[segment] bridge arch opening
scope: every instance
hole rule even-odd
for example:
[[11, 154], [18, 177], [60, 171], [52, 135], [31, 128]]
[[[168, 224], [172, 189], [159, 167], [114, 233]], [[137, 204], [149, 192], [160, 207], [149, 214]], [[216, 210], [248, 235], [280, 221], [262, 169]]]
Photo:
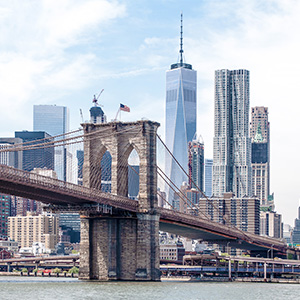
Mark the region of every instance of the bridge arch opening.
[[97, 149], [98, 150], [91, 153], [92, 158], [89, 172], [90, 180], [89, 187], [93, 188], [107, 192], [111, 192], [111, 173], [112, 157], [110, 152], [105, 146], [101, 145], [102, 146]]
[[111, 175], [112, 157], [109, 151], [107, 150], [106, 150], [103, 155], [101, 159], [101, 191], [111, 193]]
[[139, 181], [140, 163], [140, 159], [137, 151], [131, 145], [130, 149], [130, 153], [128, 157], [128, 197], [135, 200], [138, 200], [139, 190], [139, 185], [140, 179]]

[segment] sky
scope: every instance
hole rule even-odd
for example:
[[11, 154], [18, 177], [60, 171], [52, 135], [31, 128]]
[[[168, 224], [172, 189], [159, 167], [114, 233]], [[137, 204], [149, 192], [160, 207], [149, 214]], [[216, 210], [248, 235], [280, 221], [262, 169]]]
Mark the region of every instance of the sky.
[[220, 69], [246, 69], [250, 71], [250, 106], [268, 106], [271, 135], [271, 192], [274, 192], [276, 211], [283, 215], [283, 221], [292, 225], [297, 216], [300, 194], [298, 189], [300, 164], [299, 153], [300, 70], [299, 61], [300, 45], [300, 0], [184, 0], [138, 0], [63, 0], [59, 1], [47, 0], [0, 0], [0, 99], [1, 137], [14, 137], [14, 131], [33, 129], [33, 105], [52, 104], [67, 106], [70, 111], [71, 129], [78, 129], [82, 120], [79, 112], [82, 108], [84, 120], [88, 120], [93, 96], [104, 89], [99, 99], [109, 121], [115, 119], [120, 102], [130, 107], [131, 113], [122, 112], [121, 121], [132, 121], [144, 118], [160, 122], [159, 134], [164, 138], [165, 106], [165, 74], [172, 63], [178, 62], [180, 22], [180, 12], [184, 15], [184, 54], [185, 62], [193, 65], [198, 77], [197, 104], [197, 132], [204, 138], [206, 158], [212, 158], [214, 119], [214, 71]]

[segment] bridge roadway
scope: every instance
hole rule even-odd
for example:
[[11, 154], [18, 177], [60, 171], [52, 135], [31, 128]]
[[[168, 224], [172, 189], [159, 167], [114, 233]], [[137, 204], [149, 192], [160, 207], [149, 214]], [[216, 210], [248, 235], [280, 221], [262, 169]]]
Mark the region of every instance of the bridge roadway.
[[[0, 165], [0, 192], [8, 194], [27, 198], [40, 201], [44, 203], [57, 206], [63, 209], [75, 209], [82, 211], [90, 209], [96, 211], [98, 204], [110, 206], [114, 209], [122, 210], [131, 213], [135, 213], [139, 212], [138, 201], [133, 200], [128, 198], [73, 184], [48, 177], [17, 169], [4, 165]], [[188, 238], [199, 239], [214, 243], [223, 244], [232, 247], [254, 251], [266, 251], [271, 249], [275, 252], [285, 254], [287, 250], [286, 244], [279, 240], [260, 236], [244, 232], [232, 227], [211, 221], [204, 218], [167, 209], [159, 208], [160, 218], [160, 230], [180, 235]]]

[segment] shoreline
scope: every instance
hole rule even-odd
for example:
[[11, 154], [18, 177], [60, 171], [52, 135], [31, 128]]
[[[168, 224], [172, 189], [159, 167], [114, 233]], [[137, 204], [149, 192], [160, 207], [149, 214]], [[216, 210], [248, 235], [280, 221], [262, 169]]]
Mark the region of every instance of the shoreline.
[[161, 281], [164, 282], [215, 282], [213, 283], [220, 282], [245, 282], [250, 283], [248, 282], [259, 283], [279, 283], [296, 284], [300, 284], [300, 279], [277, 278], [267, 278], [265, 281], [264, 278], [244, 277], [232, 278], [230, 281], [229, 277], [208, 277], [196, 278], [192, 278], [188, 276], [172, 276], [170, 277], [161, 277]]
[[[172, 276], [168, 277], [162, 276], [161, 278], [161, 282], [194, 282], [192, 283], [199, 282], [206, 282], [216, 283], [221, 282], [219, 283], [226, 282], [235, 282], [244, 283], [242, 282], [251, 283], [271, 283], [292, 284], [300, 284], [300, 279], [276, 278], [267, 278], [265, 281], [264, 278], [244, 277], [232, 278], [230, 281], [229, 277], [211, 277], [193, 278], [189, 276]], [[35, 277], [44, 278], [78, 278], [78, 274], [66, 273], [67, 274], [62, 273], [58, 274], [54, 273], [50, 273], [42, 275], [42, 273], [37, 273], [36, 276], [33, 272], [28, 273], [14, 272], [0, 272], [0, 277], [30, 277], [37, 278]]]
[[50, 273], [42, 274], [41, 272], [36, 274], [32, 272], [28, 273], [16, 272], [0, 272], [0, 276], [5, 276], [12, 277], [10, 276], [25, 277], [42, 277], [49, 278], [47, 277], [64, 278], [78, 278], [78, 274], [70, 273], [60, 273], [58, 274], [54, 273]]

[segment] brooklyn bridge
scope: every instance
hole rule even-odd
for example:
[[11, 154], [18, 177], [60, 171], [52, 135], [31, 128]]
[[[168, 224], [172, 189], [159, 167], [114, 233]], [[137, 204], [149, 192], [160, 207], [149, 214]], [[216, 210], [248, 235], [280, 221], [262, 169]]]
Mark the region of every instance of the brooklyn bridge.
[[[52, 147], [58, 144], [63, 145], [84, 142], [83, 185], [79, 185], [11, 167], [6, 165], [0, 165], [0, 192], [12, 195], [40, 201], [46, 205], [44, 209], [55, 212], [76, 211], [81, 215], [80, 270], [79, 278], [84, 279], [109, 280], [160, 280], [159, 231], [164, 231], [185, 237], [209, 242], [247, 250], [253, 255], [260, 253], [263, 257], [271, 249], [276, 254], [285, 255], [291, 250], [280, 240], [261, 236], [242, 231], [233, 225], [214, 222], [204, 213], [194, 211], [192, 206], [189, 213], [184, 213], [173, 209], [171, 204], [165, 204], [165, 208], [158, 206], [157, 185], [158, 177], [165, 177], [165, 172], [157, 165], [157, 141], [161, 140], [157, 133], [158, 123], [146, 120], [128, 123], [116, 122], [101, 124], [82, 123], [83, 129], [82, 133], [75, 138], [63, 136], [63, 142], [53, 141], [42, 141], [36, 144], [16, 145], [15, 149], [9, 148], [0, 151], [22, 151]], [[137, 200], [128, 198], [128, 157], [134, 149], [138, 153], [139, 159], [139, 191]], [[100, 163], [107, 150], [111, 156], [111, 193], [101, 191], [101, 178], [103, 171]], [[188, 206], [192, 205], [186, 200]], [[175, 188], [169, 183], [170, 188]]]

